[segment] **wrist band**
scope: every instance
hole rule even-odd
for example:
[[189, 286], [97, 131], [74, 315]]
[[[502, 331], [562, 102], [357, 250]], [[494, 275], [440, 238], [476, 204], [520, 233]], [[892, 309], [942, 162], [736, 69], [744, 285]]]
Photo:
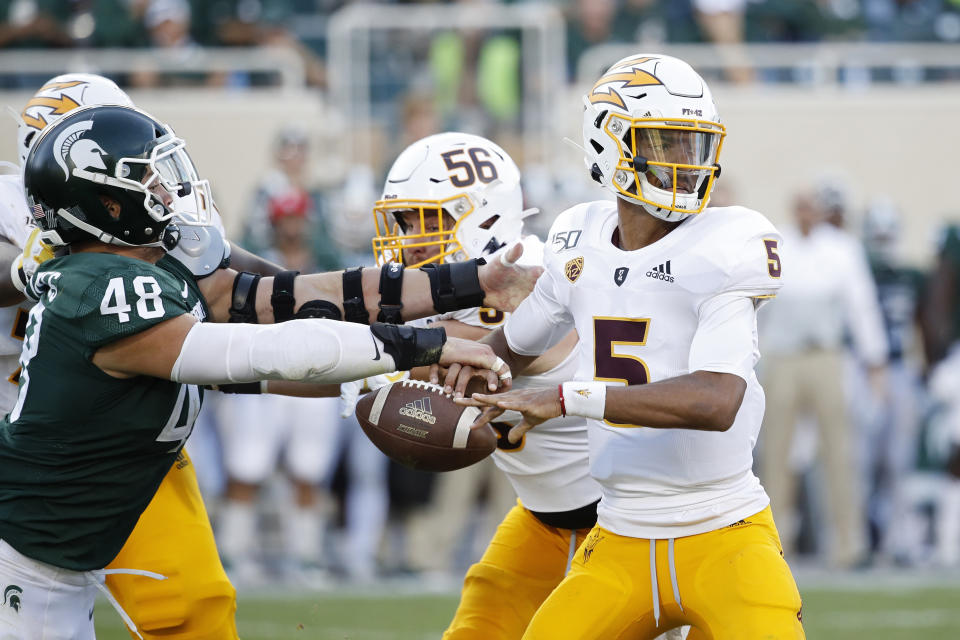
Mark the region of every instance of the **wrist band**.
[[567, 417], [563, 388], [563, 384], [558, 384], [558, 388], [559, 400], [561, 411], [561, 417]]
[[434, 308], [439, 313], [443, 313], [475, 307], [482, 307], [485, 294], [480, 285], [478, 267], [486, 263], [482, 258], [458, 263], [447, 263], [441, 264], [431, 263], [421, 266], [420, 270], [428, 274], [430, 282]]
[[571, 381], [562, 383], [561, 388], [561, 408], [564, 414], [584, 417], [603, 421], [605, 409], [606, 383], [598, 381]]

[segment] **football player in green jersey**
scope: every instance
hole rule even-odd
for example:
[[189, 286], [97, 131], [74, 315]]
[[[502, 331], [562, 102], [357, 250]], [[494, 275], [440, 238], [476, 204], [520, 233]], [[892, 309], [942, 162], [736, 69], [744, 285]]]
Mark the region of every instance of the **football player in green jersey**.
[[[28, 158], [23, 177], [32, 215], [49, 240], [69, 248], [69, 253], [41, 264], [28, 285], [28, 293], [38, 301], [30, 313], [21, 361], [23, 367], [17, 403], [0, 426], [0, 584], [16, 586], [18, 607], [0, 607], [0, 636], [93, 638], [92, 605], [105, 566], [113, 559], [188, 437], [202, 399], [202, 385], [239, 383], [263, 386], [265, 380], [333, 383], [426, 364], [462, 363], [485, 369], [489, 386], [509, 378], [509, 372], [484, 345], [447, 338], [438, 329], [412, 330], [378, 323], [368, 326], [305, 317], [269, 327], [245, 323], [219, 324], [232, 316], [270, 322], [277, 314], [278, 293], [224, 268], [199, 281], [182, 265], [164, 254], [178, 240], [173, 220], [176, 198], [209, 187], [185, 170], [184, 144], [168, 127], [131, 107], [102, 106], [78, 109], [42, 132]], [[475, 269], [472, 284], [461, 274], [410, 272], [406, 287], [387, 285], [407, 312], [424, 315], [453, 304], [476, 305], [462, 294], [466, 288], [489, 305], [512, 308], [534, 276], [499, 263]], [[304, 299], [324, 301], [338, 313], [343, 306], [340, 273], [288, 278], [285, 300], [293, 313]], [[388, 275], [359, 273], [363, 310], [377, 309], [376, 296], [365, 295]]]

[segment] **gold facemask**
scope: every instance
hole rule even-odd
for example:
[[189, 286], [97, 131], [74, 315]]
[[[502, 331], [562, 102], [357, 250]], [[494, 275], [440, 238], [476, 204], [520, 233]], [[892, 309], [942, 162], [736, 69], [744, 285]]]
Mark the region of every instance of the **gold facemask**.
[[[464, 250], [457, 238], [457, 232], [461, 224], [475, 209], [467, 196], [459, 195], [444, 200], [379, 200], [373, 208], [375, 235], [372, 240], [373, 253], [378, 265], [394, 262], [402, 262], [407, 268], [416, 268], [428, 263], [444, 263], [453, 255]], [[413, 212], [419, 214], [419, 232], [414, 233], [412, 229], [404, 229], [399, 215]], [[417, 260], [412, 255], [411, 249], [439, 247], [437, 254]], [[451, 225], [448, 217], [453, 217], [456, 221]], [[455, 212], [457, 216], [452, 216], [449, 212]], [[429, 223], [431, 230], [426, 231]]]
[[[634, 118], [618, 115], [609, 120], [604, 129], [618, 145], [619, 158], [612, 182], [616, 189], [625, 196], [667, 210], [688, 213], [700, 213], [706, 205], [715, 180], [719, 173], [718, 159], [726, 133], [723, 125], [713, 121], [676, 118], [667, 119], [651, 118]], [[645, 195], [639, 185], [649, 184], [661, 194], [659, 199], [651, 199], [650, 194]]]

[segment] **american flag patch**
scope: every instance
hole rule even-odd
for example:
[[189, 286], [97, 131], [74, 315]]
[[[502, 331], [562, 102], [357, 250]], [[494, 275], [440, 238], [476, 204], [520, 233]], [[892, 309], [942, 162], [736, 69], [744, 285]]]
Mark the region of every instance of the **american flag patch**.
[[39, 220], [45, 218], [45, 214], [43, 210], [42, 205], [38, 204], [34, 204], [32, 208], [33, 215], [35, 219]]

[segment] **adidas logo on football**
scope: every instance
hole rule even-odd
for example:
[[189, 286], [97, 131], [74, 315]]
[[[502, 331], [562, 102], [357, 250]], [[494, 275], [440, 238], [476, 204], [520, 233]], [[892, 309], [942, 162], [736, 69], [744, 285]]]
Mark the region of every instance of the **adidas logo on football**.
[[671, 274], [671, 261], [667, 260], [666, 262], [654, 267], [644, 275], [649, 277], [667, 282], [674, 282], [674, 278]]
[[407, 404], [399, 409], [399, 414], [422, 421], [431, 425], [436, 423], [436, 417], [432, 414], [431, 403], [429, 396], [424, 398]]

